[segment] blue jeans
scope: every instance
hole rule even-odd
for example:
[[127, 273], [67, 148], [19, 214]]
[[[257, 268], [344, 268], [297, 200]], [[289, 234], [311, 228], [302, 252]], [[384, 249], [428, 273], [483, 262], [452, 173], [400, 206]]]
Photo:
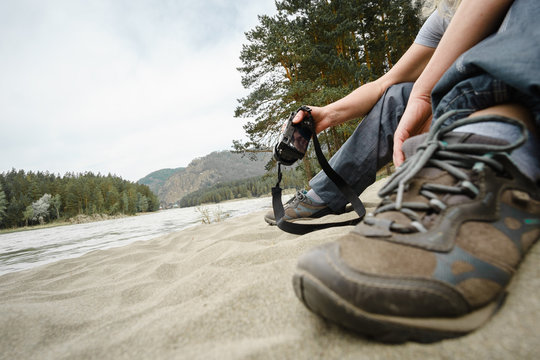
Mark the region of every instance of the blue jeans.
[[[392, 160], [393, 148], [393, 136], [409, 98], [413, 83], [404, 83], [395, 85], [389, 88], [369, 113], [357, 127], [351, 136], [328, 162], [332, 167], [351, 187], [358, 195], [375, 181], [377, 170]], [[332, 210], [337, 211], [344, 207], [348, 202], [333, 182], [321, 170], [310, 182], [310, 186]]]
[[[536, 181], [540, 181], [540, 161], [538, 157], [540, 146], [539, 134], [540, 126], [540, 43], [540, 28], [537, 24], [537, 20], [540, 16], [540, 7], [537, 0], [515, 0], [509, 10], [502, 24], [497, 32], [484, 40], [459, 57], [438, 82], [432, 93], [433, 114], [435, 119], [450, 110], [459, 109], [468, 109], [472, 112], [503, 103], [519, 103], [531, 111], [534, 120], [533, 129], [529, 129], [528, 143], [512, 152], [511, 157], [523, 173]], [[510, 140], [507, 131], [499, 130], [485, 135]], [[479, 125], [480, 131], [471, 131], [481, 134], [482, 130]], [[456, 119], [448, 119], [449, 124]]]
[[432, 101], [435, 118], [452, 109], [465, 109], [478, 110], [502, 103], [513, 102], [519, 103], [530, 109], [534, 116], [537, 128], [540, 127], [540, 28], [537, 24], [540, 14], [540, 7], [537, 0], [515, 0], [509, 10], [499, 30], [460, 56], [442, 77], [435, 87], [432, 93]]
[[[472, 112], [499, 104], [511, 102], [521, 103], [533, 113], [537, 134], [540, 129], [540, 49], [538, 41], [540, 37], [540, 28], [536, 24], [540, 11], [537, 0], [515, 0], [498, 32], [481, 42], [458, 58], [437, 84], [432, 94], [433, 112], [435, 119], [452, 109], [468, 109]], [[332, 158], [329, 163], [352, 187], [359, 194], [368, 186], [374, 182], [376, 171], [392, 159], [393, 135], [407, 103], [413, 83], [394, 85], [389, 89], [360, 124], [350, 138]], [[310, 182], [312, 189], [335, 211], [346, 205], [347, 201], [333, 183], [323, 172], [319, 172]], [[511, 156], [519, 158], [517, 162], [539, 168], [538, 153], [529, 151], [515, 151]], [[540, 141], [534, 135], [534, 129], [529, 135], [533, 150], [540, 148]], [[505, 134], [499, 134], [503, 139]]]

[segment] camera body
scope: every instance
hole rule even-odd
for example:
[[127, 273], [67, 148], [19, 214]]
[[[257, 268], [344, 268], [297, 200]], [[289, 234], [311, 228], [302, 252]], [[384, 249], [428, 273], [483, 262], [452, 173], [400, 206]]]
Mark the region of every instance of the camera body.
[[[310, 140], [313, 134], [314, 125], [314, 121], [311, 115], [311, 109], [303, 105], [300, 109], [292, 113], [285, 124], [278, 142], [274, 148], [274, 158], [283, 165], [291, 165], [298, 160], [303, 158], [306, 152]], [[292, 120], [299, 111], [305, 111], [306, 113], [303, 120], [297, 124], [293, 124]]]

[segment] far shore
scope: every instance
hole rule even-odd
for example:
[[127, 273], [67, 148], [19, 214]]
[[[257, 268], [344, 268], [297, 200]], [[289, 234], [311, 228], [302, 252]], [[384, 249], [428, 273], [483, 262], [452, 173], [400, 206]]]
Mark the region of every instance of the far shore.
[[[153, 213], [151, 212], [144, 212], [133, 215], [120, 214], [114, 215], [101, 214], [89, 215], [81, 214], [69, 219], [56, 220], [52, 222], [40, 225], [33, 225], [15, 228], [0, 229], [0, 235], [18, 232], [44, 229], [77, 224], [103, 221], [128, 217], [133, 216], [140, 216]], [[258, 198], [271, 197], [271, 192], [257, 197], [242, 197], [223, 201], [216, 203], [203, 203], [192, 207], [195, 208], [222, 204], [225, 203], [246, 200]], [[384, 179], [389, 175], [392, 168], [387, 169], [386, 167], [378, 172], [377, 177], [377, 181]], [[286, 196], [295, 194], [298, 190], [293, 188], [283, 189], [282, 195]], [[171, 210], [169, 208], [158, 210], [159, 211]], [[370, 207], [373, 204], [369, 204]]]
[[[120, 214], [114, 215], [101, 214], [89, 215], [81, 214], [73, 218], [68, 219], [56, 220], [40, 225], [32, 225], [16, 228], [0, 229], [0, 234], [7, 234], [11, 233], [43, 229], [71, 225], [96, 222], [117, 219], [134, 216], [141, 216], [154, 213], [152, 212], [144, 212], [133, 215]], [[267, 197], [271, 197], [271, 194], [267, 194], [257, 197], [244, 197], [227, 200], [216, 203], [205, 203], [192, 207], [196, 208], [222, 204], [225, 203]], [[298, 190], [292, 189], [283, 189], [283, 195], [291, 195], [293, 194]], [[171, 210], [171, 209], [162, 209], [155, 212]], [[76, 218], [83, 216], [83, 218]]]
[[44, 229], [70, 225], [103, 221], [123, 218], [131, 216], [137, 216], [146, 214], [150, 214], [148, 213], [138, 213], [134, 215], [119, 214], [115, 215], [99, 214], [89, 215], [85, 215], [81, 214], [69, 219], [56, 220], [49, 223], [42, 224], [38, 225], [31, 225], [22, 227], [5, 229], [0, 229], [0, 234], [4, 234], [27, 231]]
[[7, 234], [11, 233], [28, 231], [35, 230], [50, 228], [58, 227], [62, 226], [71, 225], [71, 223], [65, 220], [61, 220], [63, 221], [56, 221], [49, 223], [41, 225], [33, 225], [21, 227], [14, 228], [0, 229], [0, 235], [3, 234]]

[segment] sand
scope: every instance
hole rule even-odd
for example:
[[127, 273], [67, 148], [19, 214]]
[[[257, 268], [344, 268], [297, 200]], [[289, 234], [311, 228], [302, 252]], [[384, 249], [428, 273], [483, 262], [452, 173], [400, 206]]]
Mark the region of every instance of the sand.
[[[0, 277], [0, 359], [233, 359], [244, 358], [281, 359], [531, 359], [540, 357], [540, 249], [538, 245], [532, 249], [510, 287], [510, 293], [502, 310], [482, 328], [470, 335], [429, 345], [410, 343], [399, 345], [386, 345], [367, 340], [329, 323], [312, 314], [296, 299], [290, 282], [298, 256], [313, 246], [331, 241], [351, 228], [333, 228], [302, 236], [288, 234], [266, 224], [262, 218], [264, 211], [214, 224], [197, 226], [148, 241], [135, 243], [124, 247], [93, 252], [84, 256]], [[369, 204], [375, 204], [377, 185], [361, 197]]]

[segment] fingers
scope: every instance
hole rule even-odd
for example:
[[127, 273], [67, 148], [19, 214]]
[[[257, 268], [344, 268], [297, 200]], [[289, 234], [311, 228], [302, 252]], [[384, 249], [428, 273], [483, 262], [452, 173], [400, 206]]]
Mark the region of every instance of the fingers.
[[398, 167], [404, 162], [405, 158], [404, 154], [402, 150], [402, 146], [407, 137], [404, 138], [401, 134], [396, 131], [394, 138], [393, 159], [394, 164], [396, 168]]
[[395, 167], [398, 168], [403, 163], [405, 159], [404, 155], [400, 147], [400, 149], [394, 149], [393, 158], [393, 162]]
[[293, 122], [295, 124], [299, 123], [303, 120], [305, 112], [302, 110], [300, 111], [298, 111], [293, 119], [292, 123]]
[[[322, 113], [322, 108], [314, 106], [306, 105], [305, 106], [311, 110], [311, 114], [315, 121], [316, 122], [320, 121], [322, 116], [323, 118], [324, 116]], [[293, 119], [293, 123], [296, 124], [302, 121], [305, 117], [307, 113], [307, 112], [303, 110], [299, 110]]]
[[[324, 107], [309, 106], [315, 125], [315, 130], [317, 134], [331, 126], [333, 126], [326, 111], [324, 111]], [[295, 116], [292, 120], [293, 124], [297, 124], [304, 120], [306, 115], [305, 111], [302, 110], [297, 112]]]

